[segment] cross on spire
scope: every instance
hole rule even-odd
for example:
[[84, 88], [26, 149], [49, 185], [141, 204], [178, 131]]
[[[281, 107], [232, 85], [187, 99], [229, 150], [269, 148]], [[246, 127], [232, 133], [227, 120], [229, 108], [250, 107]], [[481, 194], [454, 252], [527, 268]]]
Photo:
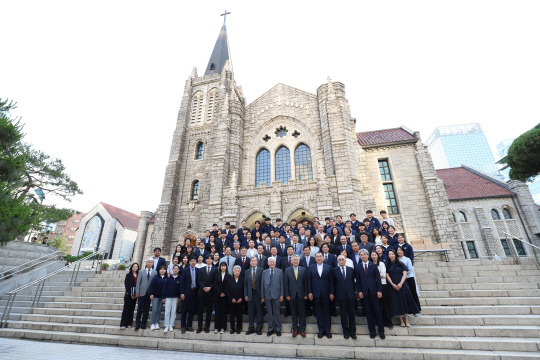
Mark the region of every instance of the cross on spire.
[[226, 21], [226, 16], [231, 13], [229, 11], [228, 13], [226, 9], [225, 12], [222, 14], [219, 15], [224, 17], [224, 25]]

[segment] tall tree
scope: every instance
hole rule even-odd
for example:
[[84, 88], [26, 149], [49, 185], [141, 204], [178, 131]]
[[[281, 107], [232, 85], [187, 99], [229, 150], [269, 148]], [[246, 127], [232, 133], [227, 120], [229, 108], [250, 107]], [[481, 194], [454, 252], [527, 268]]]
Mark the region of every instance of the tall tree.
[[62, 209], [52, 205], [43, 204], [35, 195], [35, 190], [40, 188], [44, 195], [54, 195], [68, 201], [74, 196], [82, 193], [77, 184], [66, 173], [61, 160], [53, 158], [23, 142], [24, 134], [20, 118], [11, 118], [10, 110], [16, 109], [16, 102], [0, 99], [0, 243], [5, 243], [23, 235], [31, 229], [39, 229], [42, 222], [54, 222], [67, 219], [75, 212], [70, 209]]
[[512, 180], [530, 181], [531, 180], [540, 173], [540, 123], [532, 129], [524, 133], [514, 140], [514, 141], [507, 151], [506, 163], [511, 167], [509, 175]]

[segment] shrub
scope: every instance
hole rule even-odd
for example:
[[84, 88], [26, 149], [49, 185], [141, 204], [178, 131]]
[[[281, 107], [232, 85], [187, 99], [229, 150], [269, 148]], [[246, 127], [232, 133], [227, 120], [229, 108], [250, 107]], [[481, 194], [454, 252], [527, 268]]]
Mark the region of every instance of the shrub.
[[109, 268], [109, 264], [107, 263], [102, 263], [101, 265], [101, 269], [106, 270]]
[[121, 264], [119, 265], [118, 265], [117, 269], [120, 270], [126, 270], [126, 265], [122, 264]]

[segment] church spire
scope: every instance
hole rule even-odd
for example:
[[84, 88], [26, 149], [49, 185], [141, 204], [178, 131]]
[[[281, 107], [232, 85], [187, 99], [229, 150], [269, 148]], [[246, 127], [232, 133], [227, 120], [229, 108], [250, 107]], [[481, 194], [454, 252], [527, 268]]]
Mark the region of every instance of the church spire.
[[226, 15], [231, 13], [226, 11], [220, 16], [224, 16], [224, 22], [220, 32], [217, 39], [209, 61], [204, 75], [211, 75], [217, 73], [221, 73], [226, 62], [226, 61], [230, 59], [228, 40], [226, 25], [225, 26]]

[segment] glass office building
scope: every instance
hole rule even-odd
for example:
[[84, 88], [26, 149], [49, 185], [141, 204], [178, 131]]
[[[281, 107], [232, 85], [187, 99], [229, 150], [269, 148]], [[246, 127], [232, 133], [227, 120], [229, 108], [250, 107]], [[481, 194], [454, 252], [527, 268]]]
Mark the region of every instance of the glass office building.
[[430, 152], [436, 169], [453, 168], [466, 165], [501, 180], [504, 179], [499, 172], [495, 160], [484, 133], [478, 123], [452, 126], [437, 127], [428, 139], [426, 143]]

